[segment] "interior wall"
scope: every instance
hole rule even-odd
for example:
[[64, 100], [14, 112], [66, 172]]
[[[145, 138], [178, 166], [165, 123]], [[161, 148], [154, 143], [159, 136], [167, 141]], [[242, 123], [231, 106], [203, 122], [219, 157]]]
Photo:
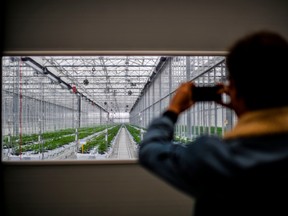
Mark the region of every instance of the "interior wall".
[[[252, 31], [263, 29], [275, 30], [288, 38], [288, 0], [241, 0], [237, 1], [225, 0], [148, 0], [142, 1], [122, 0], [7, 0], [1, 2], [1, 32], [2, 36], [1, 45], [1, 55], [56, 55], [61, 54], [78, 55], [101, 54], [157, 54], [161, 55], [186, 54], [223, 54], [229, 45], [239, 37]], [[106, 165], [92, 164], [44, 165], [1, 163], [1, 178], [2, 210], [9, 215], [123, 215], [150, 215], [190, 215], [193, 201], [148, 173], [137, 164], [122, 164]]]
[[180, 52], [213, 54], [225, 51], [230, 44], [240, 36], [255, 30], [266, 29], [275, 30], [288, 38], [288, 0], [240, 0], [236, 1], [226, 0], [147, 0], [143, 1], [125, 0], [27, 0], [6, 0], [3, 6], [4, 16], [3, 25], [3, 46], [5, 54], [32, 54], [99, 54], [103, 53], [122, 54], [135, 54], [139, 53], [152, 54], [159, 54]]
[[1, 215], [18, 216], [26, 215], [33, 216], [49, 216], [53, 215], [65, 216], [93, 216], [97, 215], [104, 216], [118, 215], [121, 216], [162, 216], [172, 215], [183, 216], [192, 215], [192, 209], [194, 200], [174, 189], [143, 169], [135, 162], [131, 163], [107, 164], [96, 164], [92, 162], [50, 163], [52, 162], [41, 163], [12, 163], [4, 164], [3, 170], [5, 174], [3, 179], [4, 187], [4, 200], [2, 199], [4, 211]]

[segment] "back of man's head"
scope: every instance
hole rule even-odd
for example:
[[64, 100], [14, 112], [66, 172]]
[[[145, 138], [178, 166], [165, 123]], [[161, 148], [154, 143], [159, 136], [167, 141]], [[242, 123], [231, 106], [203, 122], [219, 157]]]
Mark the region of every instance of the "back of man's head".
[[288, 106], [288, 80], [286, 77], [288, 74], [288, 69], [287, 65], [288, 61], [288, 42], [281, 36], [279, 34], [268, 31], [261, 31], [249, 35], [241, 39], [234, 44], [229, 51], [226, 60], [227, 69], [228, 69], [229, 78], [233, 80], [237, 89], [238, 96], [245, 100], [247, 108], [252, 110], [284, 106]]

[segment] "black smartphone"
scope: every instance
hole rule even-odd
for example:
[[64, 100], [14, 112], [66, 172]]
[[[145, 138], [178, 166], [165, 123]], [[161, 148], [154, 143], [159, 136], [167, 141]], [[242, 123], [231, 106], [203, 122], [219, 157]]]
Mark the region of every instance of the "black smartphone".
[[197, 86], [193, 87], [192, 100], [195, 101], [216, 101], [221, 100], [221, 94], [218, 93], [218, 92], [221, 87], [222, 86], [210, 86], [196, 87]]

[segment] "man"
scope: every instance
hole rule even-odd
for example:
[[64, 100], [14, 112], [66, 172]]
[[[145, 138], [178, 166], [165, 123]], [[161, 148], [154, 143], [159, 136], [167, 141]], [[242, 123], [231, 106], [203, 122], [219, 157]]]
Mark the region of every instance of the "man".
[[218, 93], [227, 93], [230, 97], [230, 104], [225, 104], [221, 101], [214, 101], [234, 110], [238, 118], [237, 123], [233, 129], [225, 134], [223, 138], [213, 136], [203, 135], [187, 145], [173, 144], [173, 135], [178, 116], [196, 103], [192, 100], [194, 83], [190, 82], [183, 83], [177, 90], [169, 105], [162, 115], [152, 121], [140, 145], [139, 158], [141, 165], [181, 191], [196, 199], [196, 203], [194, 211], [194, 216], [205, 215], [266, 215], [288, 215], [288, 81], [286, 77], [288, 73], [288, 45], [284, 38], [275, 33], [267, 31], [261, 31], [246, 36], [235, 43], [229, 50], [226, 60], [226, 64], [228, 71], [228, 85], [220, 84], [221, 88]]

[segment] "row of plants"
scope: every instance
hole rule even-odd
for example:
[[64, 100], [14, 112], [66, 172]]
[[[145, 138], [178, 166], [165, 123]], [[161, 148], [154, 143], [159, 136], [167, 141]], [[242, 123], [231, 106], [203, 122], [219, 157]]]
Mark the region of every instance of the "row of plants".
[[[214, 134], [218, 136], [222, 136], [222, 131], [224, 130], [220, 127], [215, 127], [197, 126], [192, 126], [191, 129], [192, 135], [194, 135], [196, 137], [202, 134], [208, 134], [210, 130], [210, 134]], [[174, 140], [175, 142], [188, 143], [192, 141], [192, 140], [186, 137], [182, 136], [174, 136]], [[178, 130], [180, 126], [181, 128], [185, 130], [181, 130], [186, 133], [187, 127], [186, 125], [178, 125]], [[185, 126], [185, 128], [181, 127], [183, 126]]]
[[[13, 154], [19, 155], [21, 152], [32, 151], [36, 154], [43, 151], [54, 150], [52, 149], [58, 148], [75, 140], [75, 129], [70, 128], [52, 132], [46, 132], [42, 134], [43, 141], [43, 147], [38, 142], [38, 134], [25, 135], [24, 133], [21, 138], [22, 141], [20, 149], [20, 140], [19, 136], [10, 137], [11, 140], [9, 141], [7, 136], [4, 137], [3, 148], [13, 148]], [[211, 134], [215, 134], [215, 131], [218, 136], [222, 135], [222, 127], [216, 127], [192, 126], [191, 130], [193, 134], [198, 135], [210, 132]], [[81, 139], [103, 130], [105, 129], [105, 126], [98, 126], [96, 127], [90, 127], [80, 128], [78, 134], [78, 138]], [[135, 127], [131, 125], [126, 124], [125, 126], [137, 144], [141, 143], [141, 134], [140, 130]], [[175, 136], [174, 141], [179, 142], [186, 143], [192, 141], [184, 137]], [[106, 140], [103, 145], [99, 140], [99, 146], [98, 148], [100, 152], [105, 152]], [[181, 127], [182, 131], [187, 131], [186, 125], [183, 129], [184, 125], [179, 125], [178, 128]]]
[[43, 142], [43, 144], [37, 143], [39, 144], [34, 144], [22, 146], [19, 145], [14, 148], [12, 154], [18, 155], [21, 153], [31, 151], [35, 154], [46, 152], [49, 150], [54, 150], [52, 149], [58, 148], [62, 146], [71, 142], [75, 141], [75, 137], [74, 135], [70, 135], [70, 136], [61, 137], [48, 140], [48, 141]]
[[[63, 129], [58, 131], [50, 132], [45, 132], [41, 134], [42, 138], [42, 139], [47, 140], [52, 139], [56, 139], [64, 136], [71, 135], [75, 134], [75, 130], [74, 128], [71, 128], [67, 129]], [[98, 131], [104, 130], [105, 126], [88, 127], [80, 128], [78, 134], [79, 132], [79, 137], [80, 139], [88, 136]], [[4, 136], [3, 143], [3, 148], [9, 148], [17, 146], [20, 144], [20, 137], [18, 136], [11, 136], [9, 142], [9, 138], [8, 136]], [[28, 134], [23, 134], [21, 138], [21, 145], [23, 146], [35, 143], [35, 145], [38, 141], [39, 134], [34, 134], [26, 135]]]
[[133, 126], [127, 124], [125, 125], [128, 131], [131, 135], [136, 143], [137, 144], [139, 144], [141, 141], [141, 130]]
[[[75, 141], [75, 134], [66, 135], [66, 133], [59, 133], [58, 132], [59, 136], [52, 136], [54, 137], [47, 140], [42, 140], [43, 144], [40, 143], [28, 145], [24, 145], [20, 147], [20, 145], [14, 146], [12, 154], [19, 155], [21, 151], [22, 152], [26, 152], [31, 151], [35, 154], [46, 152], [49, 150], [52, 150], [61, 147], [74, 141]], [[96, 133], [104, 130], [106, 126], [100, 126], [96, 127], [82, 128], [79, 132], [79, 137], [77, 138], [81, 139]]]
[[108, 129], [108, 134], [107, 143], [106, 140], [106, 134], [105, 132], [95, 137], [88, 141], [79, 149], [79, 153], [88, 153], [93, 149], [96, 147], [98, 147], [97, 149], [98, 153], [103, 154], [107, 151], [109, 147], [111, 147], [113, 139], [117, 134], [121, 126], [119, 125], [117, 125], [112, 128]]
[[[3, 147], [6, 148], [12, 147], [20, 144], [20, 141], [22, 142], [21, 145], [27, 145], [33, 143], [38, 142], [38, 140], [39, 134], [24, 134], [21, 136], [21, 140], [20, 140], [20, 136], [10, 136], [10, 143], [9, 140], [9, 136], [4, 136], [3, 143]], [[67, 135], [72, 134], [75, 132], [75, 129], [71, 128], [67, 129], [63, 129], [58, 131], [50, 132], [45, 132], [41, 134], [43, 140], [44, 139], [51, 139]]]
[[94, 127], [83, 128], [80, 128], [79, 132], [78, 133], [78, 138], [81, 139], [82, 139], [93, 134], [104, 130], [107, 127], [104, 125], [100, 126]]

